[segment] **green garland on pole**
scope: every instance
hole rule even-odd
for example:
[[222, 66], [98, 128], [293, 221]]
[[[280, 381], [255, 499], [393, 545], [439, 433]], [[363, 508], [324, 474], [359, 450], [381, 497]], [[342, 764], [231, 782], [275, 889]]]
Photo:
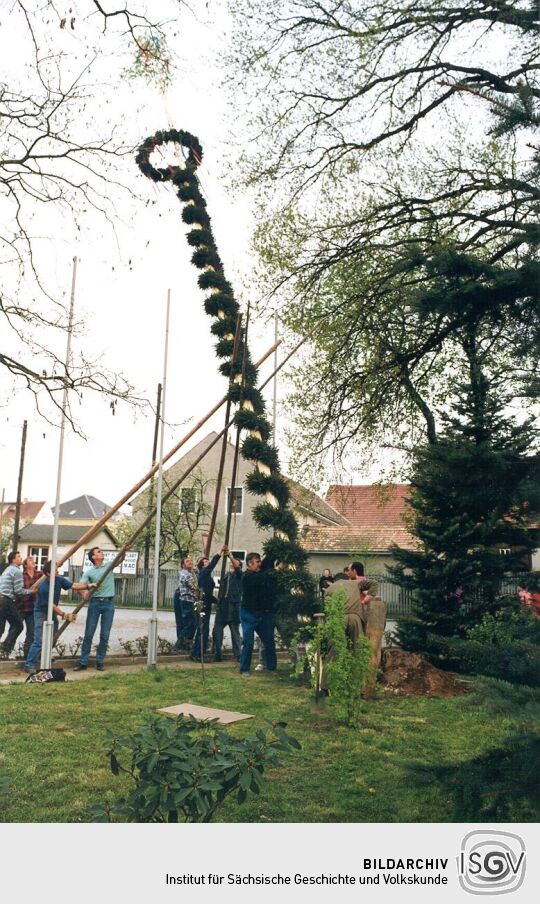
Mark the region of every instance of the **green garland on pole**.
[[[216, 352], [221, 362], [219, 371], [230, 380], [229, 397], [232, 402], [240, 406], [235, 416], [236, 425], [247, 432], [241, 447], [241, 455], [255, 467], [246, 480], [249, 491], [263, 499], [254, 509], [254, 518], [259, 527], [272, 530], [275, 534], [264, 542], [264, 555], [286, 562], [296, 573], [291, 588], [291, 607], [301, 614], [310, 614], [314, 603], [313, 580], [306, 569], [307, 555], [298, 542], [298, 524], [289, 506], [290, 496], [288, 485], [281, 473], [277, 449], [270, 442], [271, 428], [265, 414], [265, 402], [257, 386], [258, 374], [242, 334], [235, 364], [231, 360], [239, 304], [235, 299], [231, 284], [227, 281], [215, 241], [205, 199], [202, 195], [196, 170], [202, 161], [203, 153], [199, 140], [188, 132], [173, 129], [159, 132], [143, 141], [137, 152], [136, 161], [142, 173], [154, 182], [173, 182], [182, 205], [182, 221], [191, 227], [187, 234], [188, 244], [193, 247], [192, 262], [201, 271], [198, 280], [199, 287], [207, 293], [204, 303], [206, 313], [214, 319], [210, 330], [217, 339]], [[180, 145], [188, 152], [184, 166], [153, 167], [149, 157], [157, 148], [170, 143]], [[240, 385], [244, 372], [244, 386]]]

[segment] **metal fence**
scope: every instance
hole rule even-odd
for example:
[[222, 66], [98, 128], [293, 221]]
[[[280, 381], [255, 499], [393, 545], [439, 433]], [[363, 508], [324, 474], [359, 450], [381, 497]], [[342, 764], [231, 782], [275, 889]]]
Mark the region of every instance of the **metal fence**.
[[[115, 575], [115, 597], [117, 605], [138, 608], [151, 608], [152, 604], [154, 572], [151, 568], [148, 573], [136, 575]], [[398, 618], [411, 612], [414, 599], [414, 592], [402, 588], [388, 580], [388, 575], [371, 574], [368, 576], [379, 582], [379, 592], [381, 597], [387, 604], [387, 614], [389, 618]], [[178, 572], [174, 570], [162, 570], [159, 576], [158, 595], [158, 607], [172, 610], [174, 593], [178, 585]], [[501, 586], [501, 594], [516, 594], [524, 574], [504, 576]], [[82, 570], [80, 566], [70, 568], [69, 575], [73, 581], [79, 581]], [[313, 575], [318, 580], [322, 575]], [[76, 594], [75, 599], [79, 598]]]
[[[154, 572], [151, 568], [147, 573], [136, 575], [115, 575], [115, 596], [116, 604], [127, 607], [142, 608], [152, 608]], [[172, 609], [174, 592], [178, 586], [178, 570], [162, 570], [159, 576], [158, 591], [158, 607], [166, 609]], [[75, 583], [79, 580], [83, 570], [79, 565], [69, 569], [69, 576]], [[74, 599], [81, 598], [75, 593]]]

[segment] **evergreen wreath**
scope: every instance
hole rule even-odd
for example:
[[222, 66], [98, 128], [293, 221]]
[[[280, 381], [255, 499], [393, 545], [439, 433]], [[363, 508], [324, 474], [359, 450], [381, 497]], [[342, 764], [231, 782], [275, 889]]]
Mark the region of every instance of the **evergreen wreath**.
[[[273, 530], [274, 535], [265, 541], [263, 547], [266, 557], [283, 561], [292, 569], [298, 570], [298, 580], [291, 589], [291, 609], [306, 614], [314, 603], [313, 580], [305, 569], [307, 555], [298, 542], [298, 524], [289, 506], [289, 486], [281, 473], [277, 449], [270, 443], [271, 429], [265, 414], [265, 402], [257, 386], [258, 374], [242, 334], [234, 367], [230, 361], [239, 309], [231, 284], [227, 281], [214, 237], [205, 199], [202, 195], [196, 170], [203, 160], [203, 150], [198, 138], [185, 131], [172, 129], [167, 131], [159, 131], [141, 144], [136, 155], [136, 161], [142, 173], [154, 182], [172, 182], [182, 205], [182, 220], [191, 227], [187, 234], [187, 243], [194, 248], [191, 260], [201, 272], [198, 278], [199, 287], [207, 293], [204, 302], [205, 312], [214, 319], [210, 330], [217, 339], [216, 352], [221, 362], [219, 371], [230, 380], [228, 398], [240, 407], [235, 416], [235, 425], [248, 433], [241, 446], [241, 455], [255, 466], [247, 480], [248, 490], [264, 500], [254, 508], [253, 515], [259, 527]], [[155, 149], [169, 143], [178, 144], [187, 152], [184, 166], [154, 167], [149, 160]]]

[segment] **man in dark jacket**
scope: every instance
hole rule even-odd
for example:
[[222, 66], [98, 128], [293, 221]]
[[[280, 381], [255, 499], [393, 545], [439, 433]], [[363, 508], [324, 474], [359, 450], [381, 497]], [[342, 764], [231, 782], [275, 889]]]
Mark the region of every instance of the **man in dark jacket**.
[[202, 603], [203, 607], [202, 614], [199, 618], [191, 652], [191, 660], [201, 661], [201, 621], [202, 623], [202, 646], [205, 653], [207, 651], [209, 635], [210, 619], [212, 604], [216, 601], [214, 595], [215, 583], [212, 573], [222, 554], [228, 554], [229, 550], [227, 546], [223, 546], [220, 552], [215, 554], [210, 560], [206, 557], [200, 558], [197, 564], [198, 570], [198, 586], [202, 599]]
[[217, 610], [213, 633], [214, 661], [221, 661], [224, 629], [229, 626], [234, 656], [239, 661], [241, 653], [241, 641], [239, 629], [240, 618], [239, 612], [242, 595], [242, 563], [229, 553], [230, 568], [224, 579], [224, 585], [220, 590]]
[[251, 552], [246, 556], [246, 568], [242, 580], [242, 602], [240, 610], [243, 638], [243, 643], [240, 661], [240, 675], [249, 676], [255, 631], [259, 637], [265, 649], [266, 668], [271, 671], [275, 670], [277, 665], [274, 635], [274, 617], [277, 595], [277, 578], [272, 559], [262, 559], [258, 553]]

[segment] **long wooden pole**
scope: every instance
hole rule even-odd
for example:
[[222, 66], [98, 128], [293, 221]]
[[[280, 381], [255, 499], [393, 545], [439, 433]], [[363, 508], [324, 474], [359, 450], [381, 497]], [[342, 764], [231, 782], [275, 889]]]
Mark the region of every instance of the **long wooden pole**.
[[[158, 471], [159, 461], [113, 506], [91, 527], [85, 533], [58, 561], [58, 568], [66, 561], [82, 546], [95, 536], [98, 532], [111, 517], [123, 505]], [[227, 401], [226, 394], [161, 460], [163, 464], [167, 461], [196, 433], [201, 429], [204, 425]], [[274, 351], [274, 345], [260, 358], [256, 365], [258, 367], [271, 356]], [[42, 577], [30, 588], [36, 590], [46, 578]], [[152, 512], [152, 518], [155, 511], [155, 507]]]
[[[84, 606], [88, 600], [96, 591], [107, 575], [116, 568], [135, 541], [151, 522], [156, 512], [154, 508], [118, 552], [114, 559], [109, 563], [95, 589], [88, 593], [85, 600], [81, 601], [75, 608], [73, 614], [77, 614]], [[223, 429], [180, 477], [174, 483], [162, 500], [162, 505], [169, 499], [179, 486], [201, 462], [212, 448], [216, 445], [234, 422], [234, 415]], [[278, 366], [279, 371], [304, 343], [302, 339], [281, 362]], [[55, 644], [68, 625], [68, 622], [64, 622], [55, 636], [54, 642]], [[260, 386], [261, 390], [265, 388], [275, 375], [274, 371]], [[265, 357], [272, 353], [272, 348]]]
[[[230, 534], [233, 512], [235, 505], [235, 492], [241, 433], [241, 429], [238, 425], [237, 429], [232, 468], [230, 493], [228, 502], [227, 517], [224, 541], [225, 546], [229, 545]], [[249, 323], [249, 305], [248, 308], [243, 343], [243, 349], [242, 368], [240, 390], [240, 406], [241, 406], [244, 394], [248, 331]], [[221, 564], [220, 577], [220, 581], [218, 593], [218, 600], [221, 601], [223, 597], [225, 588], [225, 574], [227, 563], [227, 557], [223, 556]]]
[[[214, 534], [221, 495], [221, 490], [227, 446], [227, 432], [223, 437], [214, 501], [212, 515], [204, 550], [205, 557], [209, 557]], [[231, 362], [231, 383], [234, 377], [234, 364], [236, 363], [238, 351], [241, 328], [242, 315], [240, 313], [237, 318], [233, 351]], [[230, 419], [231, 402], [229, 398], [227, 402], [225, 416], [226, 425]]]
[[17, 494], [12, 548], [15, 552], [18, 548], [20, 519], [23, 474], [24, 470], [25, 451], [27, 431], [27, 423], [26, 419], [23, 423], [20, 458]]

